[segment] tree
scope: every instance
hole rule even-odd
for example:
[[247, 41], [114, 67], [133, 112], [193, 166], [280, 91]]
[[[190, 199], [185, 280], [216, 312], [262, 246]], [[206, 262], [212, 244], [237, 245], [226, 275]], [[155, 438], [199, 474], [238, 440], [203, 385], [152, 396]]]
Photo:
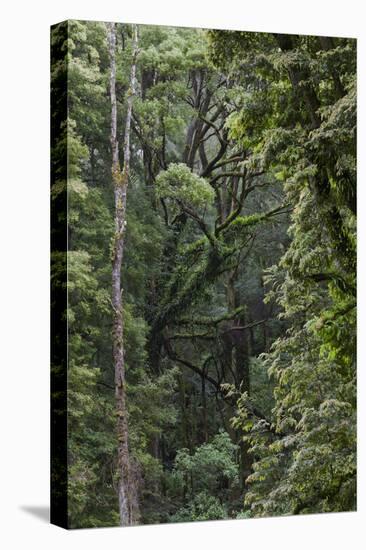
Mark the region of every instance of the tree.
[[110, 74], [111, 120], [112, 176], [114, 187], [115, 211], [115, 227], [114, 244], [112, 248], [112, 305], [114, 312], [113, 341], [113, 353], [115, 372], [115, 385], [117, 420], [118, 458], [118, 494], [121, 525], [129, 525], [135, 523], [138, 518], [138, 503], [136, 493], [136, 478], [134, 478], [128, 445], [128, 427], [126, 402], [124, 348], [123, 341], [123, 308], [121, 282], [121, 272], [124, 244], [124, 236], [126, 221], [126, 205], [130, 166], [130, 134], [133, 96], [135, 92], [135, 82], [137, 47], [137, 26], [134, 27], [133, 50], [131, 68], [129, 95], [127, 99], [127, 112], [125, 124], [124, 145], [124, 162], [122, 171], [120, 167], [118, 152], [117, 125], [116, 78], [115, 45], [116, 38], [115, 24], [111, 23], [109, 27], [109, 48], [111, 69]]
[[[60, 226], [68, 225], [68, 250], [53, 253], [53, 289], [64, 296], [66, 272], [68, 291], [68, 480], [69, 526], [76, 527], [247, 517], [355, 509], [356, 487], [355, 274], [355, 143], [356, 113], [354, 40], [344, 39], [232, 32], [72, 21], [52, 36], [60, 57], [53, 61], [53, 85], [58, 91], [66, 74], [69, 98], [66, 118], [55, 113], [53, 210], [67, 203]], [[65, 96], [55, 93], [61, 105]]]
[[[273, 35], [256, 35], [213, 32], [211, 36], [213, 50], [226, 62], [231, 51], [236, 61], [236, 69], [241, 70], [247, 62], [240, 57], [244, 50], [254, 64], [256, 77], [261, 84], [255, 96], [255, 104], [246, 104], [230, 121], [232, 131], [238, 139], [247, 139], [248, 128], [253, 125], [252, 112], [262, 108], [264, 97], [269, 100], [266, 120], [253, 130], [259, 161], [264, 169], [272, 169], [280, 180], [284, 181], [288, 203], [293, 205], [290, 230], [291, 244], [278, 264], [267, 271], [268, 300], [275, 300], [289, 328], [273, 344], [270, 352], [264, 355], [264, 362], [275, 383], [273, 416], [266, 422], [252, 414], [252, 403], [247, 393], [240, 397], [234, 425], [244, 430], [244, 439], [249, 443], [255, 460], [253, 474], [248, 477], [249, 490], [245, 502], [253, 515], [265, 515], [347, 510], [355, 507], [356, 460], [355, 405], [355, 212], [355, 73], [354, 40], [342, 39]], [[282, 104], [282, 115], [276, 110], [279, 100]]]

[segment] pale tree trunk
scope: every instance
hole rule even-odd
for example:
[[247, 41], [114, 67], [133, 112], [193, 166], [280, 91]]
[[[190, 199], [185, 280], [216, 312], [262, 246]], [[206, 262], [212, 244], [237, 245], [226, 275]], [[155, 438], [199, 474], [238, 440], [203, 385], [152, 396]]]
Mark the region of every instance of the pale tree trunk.
[[117, 128], [116, 71], [116, 27], [114, 23], [107, 24], [110, 61], [111, 132], [110, 136], [112, 153], [112, 175], [115, 203], [115, 228], [114, 243], [112, 253], [112, 303], [114, 312], [113, 327], [113, 355], [115, 374], [115, 391], [117, 422], [118, 454], [117, 459], [118, 485], [118, 493], [120, 520], [122, 526], [134, 524], [138, 520], [139, 514], [136, 485], [137, 480], [133, 470], [128, 443], [128, 423], [126, 401], [126, 390], [123, 333], [123, 304], [121, 282], [121, 272], [124, 244], [124, 234], [126, 222], [126, 204], [130, 162], [130, 134], [133, 97], [135, 93], [137, 45], [137, 25], [133, 29], [133, 52], [130, 77], [130, 87], [127, 93], [127, 108], [124, 141], [124, 162], [122, 171], [119, 162]]

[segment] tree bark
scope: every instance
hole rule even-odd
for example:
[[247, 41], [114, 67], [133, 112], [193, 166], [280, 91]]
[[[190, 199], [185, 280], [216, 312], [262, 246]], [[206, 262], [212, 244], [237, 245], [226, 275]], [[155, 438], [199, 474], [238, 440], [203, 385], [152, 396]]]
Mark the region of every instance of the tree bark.
[[117, 130], [116, 68], [116, 26], [113, 22], [108, 27], [108, 36], [110, 63], [111, 131], [110, 137], [112, 154], [112, 176], [115, 204], [115, 227], [114, 244], [112, 252], [112, 302], [114, 314], [113, 323], [113, 356], [115, 376], [115, 395], [116, 405], [118, 450], [117, 455], [118, 493], [120, 520], [120, 526], [135, 524], [139, 516], [139, 509], [136, 494], [136, 486], [137, 482], [132, 466], [128, 442], [128, 423], [126, 401], [125, 364], [124, 355], [123, 330], [124, 321], [123, 314], [123, 304], [121, 282], [121, 273], [124, 245], [124, 236], [126, 221], [126, 204], [130, 162], [130, 136], [133, 96], [135, 92], [135, 82], [137, 47], [137, 26], [133, 30], [133, 53], [130, 77], [130, 88], [127, 93], [127, 108], [124, 139], [124, 161], [122, 171], [119, 160]]
[[[231, 370], [234, 374], [234, 379], [236, 387], [242, 392], [246, 392], [250, 395], [250, 376], [249, 361], [248, 336], [246, 330], [234, 330], [238, 327], [246, 325], [246, 320], [244, 312], [229, 322], [231, 330], [229, 334], [231, 350], [230, 351], [230, 359], [232, 363]], [[240, 487], [241, 491], [245, 491], [245, 481], [252, 471], [253, 458], [249, 453], [249, 446], [247, 442], [243, 441], [242, 433], [237, 433], [239, 447], [240, 449]], [[238, 276], [236, 269], [228, 274], [227, 283], [227, 299], [228, 311], [231, 312], [240, 307], [240, 299], [234, 285]]]

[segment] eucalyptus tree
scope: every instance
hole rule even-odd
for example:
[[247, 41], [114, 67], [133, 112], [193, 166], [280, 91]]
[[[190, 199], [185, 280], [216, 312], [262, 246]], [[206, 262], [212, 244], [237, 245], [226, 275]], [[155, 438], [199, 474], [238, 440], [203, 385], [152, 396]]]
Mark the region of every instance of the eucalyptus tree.
[[114, 313], [113, 326], [113, 352], [115, 375], [115, 389], [117, 416], [118, 459], [117, 463], [118, 477], [118, 494], [121, 525], [129, 525], [135, 523], [139, 518], [139, 511], [136, 490], [137, 480], [134, 479], [128, 443], [129, 438], [126, 399], [126, 387], [125, 364], [123, 337], [123, 308], [121, 280], [121, 274], [124, 246], [124, 237], [126, 222], [127, 190], [130, 176], [130, 137], [133, 97], [135, 93], [136, 61], [138, 50], [137, 39], [137, 25], [133, 29], [132, 58], [125, 124], [123, 151], [123, 167], [121, 171], [118, 148], [117, 127], [116, 72], [116, 31], [115, 24], [111, 22], [108, 26], [109, 53], [110, 57], [111, 139], [112, 159], [112, 177], [114, 189], [115, 211], [115, 228], [114, 241], [112, 249], [112, 305]]

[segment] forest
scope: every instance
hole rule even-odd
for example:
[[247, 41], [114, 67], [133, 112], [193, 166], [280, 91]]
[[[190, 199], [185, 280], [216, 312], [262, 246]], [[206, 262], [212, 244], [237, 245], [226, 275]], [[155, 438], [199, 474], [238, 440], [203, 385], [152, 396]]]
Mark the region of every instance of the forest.
[[[57, 297], [67, 277], [67, 307], [63, 312], [67, 325], [67, 526], [74, 528], [245, 518], [356, 510], [356, 39], [80, 21], [67, 21], [51, 28], [52, 159], [51, 207], [55, 218], [67, 223], [67, 247], [55, 232], [51, 259], [53, 295]], [[67, 116], [57, 107], [67, 100]]]

